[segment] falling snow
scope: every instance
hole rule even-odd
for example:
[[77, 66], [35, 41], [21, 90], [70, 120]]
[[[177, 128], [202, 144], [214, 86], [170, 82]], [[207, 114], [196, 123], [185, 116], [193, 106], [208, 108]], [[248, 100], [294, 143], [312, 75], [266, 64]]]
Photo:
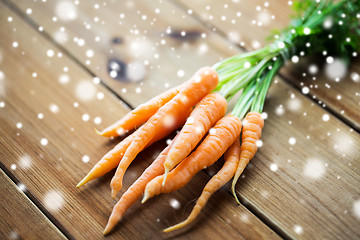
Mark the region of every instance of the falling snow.
[[209, 134], [212, 135], [216, 135], [216, 129], [215, 128], [211, 128], [209, 131]]
[[334, 135], [333, 142], [334, 140], [334, 147], [337, 152], [341, 154], [350, 154], [356, 149], [354, 140], [353, 140], [352, 136], [349, 135], [341, 132], [335, 132]]
[[291, 60], [294, 64], [295, 63], [299, 62], [299, 57], [295, 55], [293, 56], [292, 56]]
[[332, 80], [335, 80], [344, 78], [347, 73], [347, 68], [346, 64], [343, 60], [339, 59], [333, 59], [328, 61], [328, 58], [327, 60], [328, 64], [325, 67], [325, 73], [328, 78]]
[[275, 113], [279, 116], [280, 116], [284, 114], [285, 113], [285, 109], [284, 109], [283, 105], [280, 105], [276, 108]]
[[308, 69], [308, 72], [313, 75], [317, 74], [318, 72], [318, 66], [314, 64], [311, 64]]
[[48, 140], [46, 138], [42, 138], [40, 141], [40, 142], [42, 146], [46, 146], [48, 144]]
[[37, 117], [39, 118], [37, 119], [43, 119], [44, 117], [43, 113], [38, 113]]
[[53, 36], [56, 41], [62, 44], [66, 43], [68, 40], [68, 36], [66, 32], [64, 31], [59, 30], [55, 32]]
[[78, 83], [75, 89], [75, 94], [77, 98], [78, 99], [85, 102], [89, 101], [94, 99], [96, 92], [96, 88], [92, 82], [85, 80], [83, 80]]
[[92, 58], [94, 55], [94, 51], [92, 50], [88, 50], [86, 51], [86, 55], [88, 58]]
[[32, 161], [31, 157], [27, 155], [24, 155], [20, 157], [18, 163], [19, 167], [24, 170], [25, 170], [31, 167], [32, 163]]
[[310, 178], [314, 179], [318, 179], [322, 177], [325, 173], [326, 172], [325, 167], [325, 165], [321, 160], [312, 158], [307, 160], [303, 170], [304, 175]]
[[303, 228], [301, 226], [297, 225], [295, 225], [294, 228], [293, 227], [295, 233], [299, 235], [303, 234]]
[[63, 84], [67, 84], [70, 80], [70, 79], [69, 75], [65, 74], [61, 74], [59, 77], [59, 83]]
[[332, 56], [328, 56], [326, 59], [326, 61], [328, 64], [332, 64], [334, 62], [334, 58]]
[[62, 195], [59, 191], [53, 190], [49, 190], [45, 195], [43, 201], [45, 205], [46, 208], [51, 211], [55, 212], [61, 209], [65, 203], [65, 201]]
[[89, 121], [90, 117], [88, 114], [83, 114], [82, 116], [82, 120], [86, 122]]
[[355, 200], [353, 204], [353, 213], [355, 217], [359, 220], [360, 220], [360, 199], [356, 200]]
[[270, 170], [274, 172], [278, 170], [278, 165], [274, 163], [273, 162], [270, 166]]
[[85, 163], [88, 163], [90, 160], [89, 156], [85, 155], [82, 157], [82, 161]]
[[52, 103], [49, 105], [49, 109], [52, 113], [56, 114], [59, 113], [60, 109], [59, 108], [56, 104]]
[[77, 9], [73, 2], [68, 0], [65, 0], [58, 2], [55, 7], [55, 12], [57, 17], [61, 20], [65, 22], [75, 20], [77, 17]]
[[268, 114], [266, 112], [262, 112], [261, 115], [262, 119], [264, 119], [264, 120], [268, 118]]
[[303, 94], [307, 94], [311, 91], [310, 90], [309, 88], [305, 86], [305, 87], [302, 88], [302, 92]]
[[257, 16], [258, 25], [260, 22], [260, 25], [265, 25], [263, 26], [269, 25], [271, 20], [271, 16], [269, 12], [267, 11], [261, 11]]
[[144, 79], [144, 78], [146, 74], [146, 69], [144, 65], [141, 61], [134, 61], [130, 63], [129, 63], [127, 67], [127, 77], [130, 81], [134, 82], [138, 82]]
[[98, 125], [98, 123], [99, 125], [102, 121], [101, 117], [95, 117], [94, 119], [94, 123]]
[[49, 57], [53, 57], [55, 53], [54, 50], [50, 49], [48, 51], [47, 49], [46, 55]]
[[172, 128], [170, 127], [174, 126], [176, 119], [174, 116], [170, 115], [166, 115], [163, 119], [163, 126], [166, 128]]
[[97, 99], [100, 100], [104, 99], [104, 94], [105, 93], [99, 92], [97, 94]]
[[358, 73], [354, 72], [352, 72], [350, 76], [353, 81], [357, 83], [360, 82], [360, 77]]
[[286, 104], [287, 108], [291, 111], [295, 112], [299, 112], [301, 109], [302, 105], [302, 101], [298, 98], [292, 98], [288, 100]]
[[330, 120], [330, 116], [327, 114], [323, 114], [322, 119], [324, 122], [328, 122]]
[[170, 200], [170, 206], [175, 209], [179, 209], [181, 206], [180, 202], [177, 200], [173, 198], [171, 199]]
[[17, 186], [18, 187], [20, 191], [25, 192], [26, 191], [26, 187], [25, 184], [21, 183], [18, 183]]
[[185, 74], [184, 70], [181, 69], [177, 71], [177, 76], [181, 78], [185, 76]]
[[288, 139], [290, 140], [288, 141], [290, 145], [295, 145], [296, 143], [296, 138], [292, 137]]

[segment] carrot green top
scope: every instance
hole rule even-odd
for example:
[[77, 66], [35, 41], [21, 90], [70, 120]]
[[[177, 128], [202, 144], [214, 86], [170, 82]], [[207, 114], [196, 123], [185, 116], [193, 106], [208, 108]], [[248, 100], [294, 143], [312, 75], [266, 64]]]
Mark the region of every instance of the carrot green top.
[[[343, 0], [335, 3], [331, 0], [303, 0], [294, 2], [295, 17], [292, 20], [289, 26], [282, 31], [274, 33], [275, 42], [263, 48], [250, 52], [233, 56], [217, 63], [213, 67], [217, 72], [219, 76], [219, 82], [215, 91], [217, 91], [229, 101], [241, 91], [243, 91], [237, 100], [234, 108], [232, 114], [242, 119], [249, 110], [258, 112], [262, 112], [266, 94], [273, 78], [285, 63], [290, 59], [297, 63], [299, 56], [314, 54], [322, 54], [325, 50], [328, 56], [339, 56], [348, 64], [351, 58], [357, 56], [356, 51], [360, 50], [360, 2], [357, 0]], [[332, 24], [326, 24], [330, 19]]]

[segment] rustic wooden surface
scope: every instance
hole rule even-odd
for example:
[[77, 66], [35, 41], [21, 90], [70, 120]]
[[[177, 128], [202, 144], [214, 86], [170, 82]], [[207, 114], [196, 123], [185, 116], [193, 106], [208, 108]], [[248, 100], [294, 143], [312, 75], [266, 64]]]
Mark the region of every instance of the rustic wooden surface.
[[22, 191], [26, 191], [23, 185], [19, 184], [18, 186], [0, 169], [0, 189], [2, 196], [0, 200], [1, 204], [1, 212], [0, 229], [1, 227], [0, 235], [1, 239], [41, 239], [45, 235], [50, 239], [67, 239], [56, 227], [34, 204]]
[[[107, 140], [95, 135], [93, 128], [101, 129], [124, 115], [127, 111], [168, 88], [181, 83], [199, 67], [212, 64], [223, 58], [265, 45], [264, 39], [272, 28], [280, 28], [288, 23], [289, 6], [286, 1], [271, 1], [267, 7], [264, 1], [162, 1], [158, 2], [138, 1], [110, 1], [106, 2], [88, 1], [6, 1], [0, 4], [0, 115], [1, 165], [11, 177], [24, 185], [38, 206], [31, 217], [43, 224], [49, 224], [49, 219], [60, 231], [57, 236], [73, 239], [99, 239], [114, 204], [110, 197], [109, 184], [112, 172], [78, 190], [73, 188], [98, 159], [117, 143], [119, 139]], [[304, 62], [285, 67], [272, 85], [265, 107], [268, 114], [262, 138], [263, 145], [245, 171], [237, 188], [242, 204], [237, 206], [228, 190], [228, 185], [214, 195], [194, 225], [178, 233], [162, 234], [161, 229], [178, 222], [186, 217], [210, 176], [219, 168], [218, 164], [198, 174], [188, 186], [174, 193], [158, 196], [144, 205], [138, 203], [129, 210], [125, 218], [107, 239], [159, 239], [163, 238], [186, 239], [279, 239], [359, 239], [360, 170], [359, 99], [359, 82], [351, 79], [351, 74], [359, 71], [358, 59], [354, 60], [345, 78], [338, 82], [327, 79], [321, 67], [323, 59], [315, 62], [320, 69], [315, 83], [311, 74], [303, 75], [311, 64]], [[166, 144], [162, 141], [140, 154], [125, 176], [124, 189], [129, 186]], [[130, 80], [125, 71], [118, 70], [115, 79], [109, 73], [109, 61], [115, 61], [128, 70], [137, 65]], [[72, 18], [67, 20], [57, 12], [65, 2], [76, 10]], [[26, 229], [10, 220], [6, 223], [23, 237]], [[251, 22], [262, 14], [261, 20], [271, 17], [269, 21], [260, 26]], [[301, 90], [302, 86], [310, 86], [310, 94], [304, 95]], [[0, 227], [1, 234], [9, 238], [7, 227]], [[173, 201], [181, 203], [179, 209], [170, 206]], [[7, 213], [3, 205], [0, 213], [3, 220]], [[85, 93], [76, 89], [88, 89]], [[22, 204], [30, 204], [28, 199]]]
[[[267, 39], [274, 29], [280, 30], [288, 25], [291, 12], [291, 7], [288, 3], [293, 1], [269, 1], [257, 0], [246, 2], [246, 4], [242, 1], [217, 1], [210, 4], [209, 1], [198, 1], [180, 0], [182, 9], [192, 9], [196, 16], [214, 29], [219, 31], [230, 40], [248, 51], [260, 48], [271, 42], [271, 40]], [[358, 76], [360, 69], [359, 60], [357, 56], [353, 58], [353, 62], [350, 66], [340, 65], [338, 60], [328, 68], [336, 68], [341, 77], [336, 79], [337, 74], [333, 74], [333, 71], [326, 71], [326, 62], [325, 60], [328, 55], [324, 55], [321, 59], [310, 59], [306, 56], [298, 56], [300, 61], [295, 64], [290, 62], [281, 71], [281, 75], [285, 76], [288, 81], [301, 91], [304, 86], [309, 88], [309, 96], [317, 101], [327, 109], [354, 128], [360, 131], [360, 111], [359, 88], [360, 80]], [[339, 73], [344, 69], [346, 74]]]

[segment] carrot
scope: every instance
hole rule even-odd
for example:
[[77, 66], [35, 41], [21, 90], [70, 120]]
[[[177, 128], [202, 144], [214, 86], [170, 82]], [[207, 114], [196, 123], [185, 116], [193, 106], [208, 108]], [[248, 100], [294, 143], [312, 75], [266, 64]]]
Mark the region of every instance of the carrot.
[[88, 182], [92, 180], [102, 176], [116, 167], [119, 163], [128, 146], [129, 146], [134, 138], [134, 134], [131, 134], [118, 144], [110, 151], [105, 155], [102, 158], [99, 162], [95, 164], [95, 165], [85, 177], [78, 183], [76, 187], [78, 188], [82, 186]]
[[197, 172], [211, 165], [219, 159], [222, 155], [235, 141], [239, 137], [241, 130], [241, 121], [238, 117], [231, 115], [227, 115], [218, 121], [214, 127], [210, 131], [203, 141], [191, 155], [184, 160], [167, 175], [167, 180], [163, 186], [162, 183], [165, 175], [159, 176], [150, 181], [145, 188], [144, 197], [142, 201], [143, 202], [152, 197], [161, 193], [166, 193], [174, 191], [186, 185]]
[[198, 103], [178, 135], [177, 139], [172, 146], [166, 158], [164, 165], [165, 169], [164, 183], [168, 172], [173, 169], [176, 165], [189, 155], [189, 153], [193, 150], [203, 137], [216, 122], [225, 115], [226, 110], [227, 106], [227, 102], [224, 97], [217, 93], [213, 93], [206, 96]]
[[238, 165], [236, 171], [232, 184], [232, 192], [238, 204], [240, 204], [235, 192], [235, 186], [241, 174], [249, 162], [254, 156], [257, 150], [257, 141], [260, 139], [262, 130], [264, 125], [264, 121], [260, 113], [256, 112], [249, 112], [244, 119], [243, 123], [242, 138], [241, 151], [240, 160]]
[[166, 156], [167, 155], [171, 145], [168, 145], [151, 164], [142, 174], [127, 190], [116, 204], [114, 207], [107, 224], [104, 231], [104, 235], [107, 235], [115, 226], [122, 218], [127, 209], [137, 201], [142, 195], [144, 191], [146, 184], [154, 178], [159, 175], [164, 174], [164, 166], [163, 166]]
[[120, 136], [131, 130], [136, 128], [140, 126], [148, 120], [151, 116], [155, 114], [160, 107], [164, 105], [168, 102], [178, 94], [182, 87], [181, 85], [171, 89], [153, 98], [147, 102], [140, 105], [136, 108], [127, 114], [122, 118], [116, 122], [106, 128], [102, 131], [97, 133], [103, 136], [108, 137], [113, 137]]
[[114, 198], [122, 186], [123, 175], [130, 164], [137, 155], [154, 137], [159, 131], [170, 128], [174, 130], [173, 126], [176, 119], [180, 119], [189, 116], [184, 114], [186, 110], [192, 107], [216, 87], [218, 80], [217, 73], [209, 67], [199, 69], [192, 78], [188, 81], [177, 95], [171, 100], [163, 106], [143, 125], [136, 131], [136, 135], [124, 155], [110, 184], [112, 191], [112, 197]]
[[[130, 145], [136, 135], [136, 132], [134, 132], [118, 144], [115, 147], [102, 157], [102, 158], [91, 170], [78, 184], [76, 187], [78, 188], [90, 181], [97, 178], [102, 176], [118, 166], [127, 149]], [[175, 119], [174, 125], [169, 128], [163, 128], [159, 131], [158, 131], [154, 137], [144, 148], [147, 148], [155, 142], [167, 136], [176, 129], [181, 127], [184, 123], [191, 110], [190, 107], [179, 119]]]
[[176, 225], [166, 228], [163, 232], [169, 232], [183, 227], [187, 225], [193, 221], [200, 213], [213, 193], [215, 192], [223, 186], [234, 176], [236, 169], [238, 163], [240, 158], [240, 142], [238, 138], [229, 149], [225, 152], [224, 156], [225, 162], [223, 166], [216, 175], [214, 175], [206, 185], [201, 195], [198, 199], [197, 202], [189, 216], [186, 220]]

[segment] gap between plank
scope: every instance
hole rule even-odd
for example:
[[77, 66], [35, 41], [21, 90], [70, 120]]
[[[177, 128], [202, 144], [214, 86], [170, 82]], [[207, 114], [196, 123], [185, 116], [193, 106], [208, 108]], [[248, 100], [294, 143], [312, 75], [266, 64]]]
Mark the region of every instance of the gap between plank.
[[[304, 96], [312, 101], [318, 105], [326, 111], [345, 124], [350, 127], [355, 131], [360, 134], [360, 128], [351, 122], [351, 120], [346, 118], [339, 113], [334, 109], [330, 107], [327, 104], [324, 108], [321, 104], [318, 103], [316, 96], [310, 93], [306, 95], [302, 94]], [[220, 36], [225, 39], [230, 43], [228, 44], [233, 44], [237, 47], [245, 52], [249, 52], [249, 50], [241, 45], [230, 42], [226, 34], [218, 28], [210, 23], [208, 22], [203, 21], [201, 17], [195, 12], [193, 12], [192, 15], [196, 20], [207, 28], [211, 30], [210, 31], [215, 32]], [[283, 79], [285, 83], [286, 83], [291, 86], [299, 92], [301, 93], [301, 88], [298, 86], [293, 82], [287, 79], [284, 75], [279, 72], [279, 73], [276, 74]], [[172, 3], [185, 11], [187, 11], [187, 9], [185, 5], [175, 0], [171, 0]], [[213, 31], [213, 29], [216, 29], [216, 31]]]
[[[53, 215], [48, 211], [32, 193], [26, 189], [26, 190], [22, 192], [24, 193], [27, 198], [46, 216], [49, 220], [65, 237], [70, 240], [75, 240], [75, 238], [67, 231], [65, 227], [63, 227]], [[13, 175], [9, 169], [7, 169], [0, 161], [0, 167], [3, 172], [17, 185], [21, 182]]]
[[[40, 26], [31, 18], [28, 16], [23, 12], [12, 2], [8, 0], [1, 0], [4, 4], [5, 5], [27, 23], [34, 29], [47, 40], [54, 45], [70, 58], [73, 61], [83, 69], [94, 78], [94, 77], [98, 77], [97, 75], [88, 68], [65, 48], [61, 45], [56, 42], [46, 31], [43, 31], [39, 32], [38, 30]], [[100, 83], [110, 92], [117, 98], [123, 102], [126, 106], [132, 110], [134, 109], [134, 106], [133, 106], [119, 95], [109, 86], [103, 81], [101, 79]]]

